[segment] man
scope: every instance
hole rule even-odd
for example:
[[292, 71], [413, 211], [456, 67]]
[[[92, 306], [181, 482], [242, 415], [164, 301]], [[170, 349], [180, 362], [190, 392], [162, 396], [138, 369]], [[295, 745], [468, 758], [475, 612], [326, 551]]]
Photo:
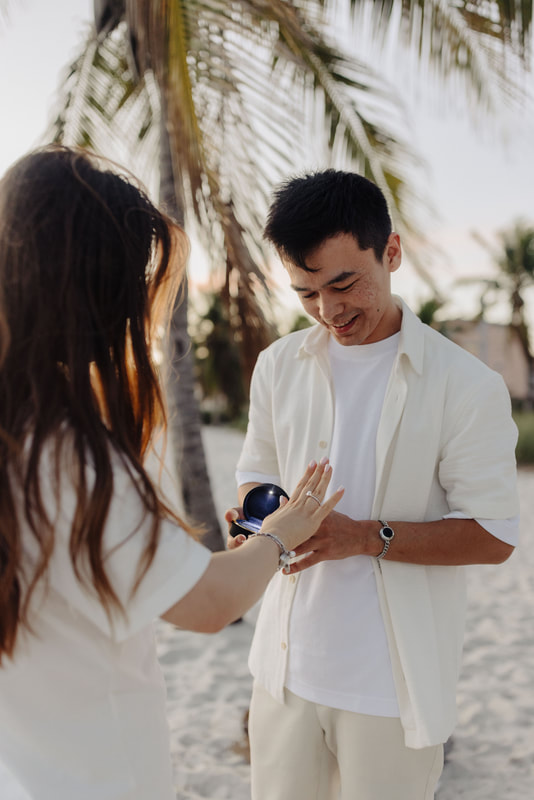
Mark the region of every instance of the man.
[[[509, 396], [500, 376], [420, 321], [400, 299], [391, 294], [390, 277], [401, 265], [401, 248], [380, 189], [357, 174], [328, 170], [287, 181], [275, 195], [264, 234], [277, 250], [306, 312], [319, 324], [281, 338], [259, 356], [252, 381], [249, 426], [238, 466], [239, 502], [257, 483], [274, 482], [290, 493], [306, 462], [329, 458], [333, 468], [332, 486], [345, 485], [345, 496], [310, 540], [298, 548], [289, 574], [277, 573], [265, 593], [251, 650], [250, 667], [255, 679], [249, 723], [253, 800], [325, 800], [341, 796], [342, 800], [431, 800], [443, 765], [443, 745], [455, 725], [455, 695], [465, 616], [463, 565], [506, 561], [516, 543], [518, 527], [515, 464], [516, 430], [511, 418]], [[228, 522], [243, 512], [235, 508], [227, 513]]]

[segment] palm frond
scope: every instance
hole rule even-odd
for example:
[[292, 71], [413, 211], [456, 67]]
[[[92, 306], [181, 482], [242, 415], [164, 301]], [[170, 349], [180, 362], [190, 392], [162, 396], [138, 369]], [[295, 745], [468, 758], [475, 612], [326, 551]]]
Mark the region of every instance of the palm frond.
[[[296, 103], [302, 107], [302, 95], [306, 96], [312, 116], [322, 116], [323, 123], [315, 126], [315, 133], [322, 128], [325, 135], [322, 162], [342, 167], [350, 166], [379, 185], [386, 197], [395, 220], [396, 228], [405, 236], [408, 247], [414, 234], [413, 225], [409, 222], [416, 204], [408, 176], [420, 171], [421, 163], [405, 138], [407, 126], [402, 105], [381, 77], [366, 64], [339, 51], [335, 45], [329, 44], [324, 19], [320, 30], [315, 30], [308, 19], [303, 19], [296, 5], [277, 0], [269, 4], [269, 18], [275, 26], [277, 41], [274, 50], [276, 63], [271, 73], [271, 86], [277, 71], [285, 70], [286, 83]], [[432, 286], [435, 282], [412, 250], [412, 261], [424, 280]], [[249, 0], [250, 13], [265, 6], [260, 0]]]
[[103, 154], [120, 164], [134, 164], [137, 177], [148, 185], [156, 186], [154, 165], [157, 161], [154, 156], [158, 148], [158, 130], [159, 108], [156, 89], [149, 80], [136, 80], [132, 74], [128, 48], [126, 27], [124, 23], [106, 37], [96, 37], [91, 30], [79, 55], [66, 71], [56, 102], [57, 111], [45, 135], [46, 140], [84, 147]]
[[519, 2], [510, 2], [510, 0], [496, 0], [492, 3], [482, 2], [478, 0], [467, 2], [463, 0], [459, 7], [459, 11], [469, 28], [473, 31], [498, 40], [512, 49], [525, 62], [531, 54], [532, 40], [531, 34], [532, 28], [533, 4], [530, 0], [519, 0]]
[[[499, 80], [506, 74], [499, 49], [505, 46], [519, 58], [524, 51], [532, 3], [524, 3], [521, 11], [507, 3], [430, 0], [383, 0], [371, 3], [361, 0], [227, 0], [161, 0], [156, 4], [147, 0], [97, 0], [100, 34], [73, 68], [62, 133], [109, 153], [111, 140], [116, 155], [131, 147], [137, 173], [143, 157], [148, 168], [154, 160], [160, 115], [166, 120], [171, 143], [175, 179], [191, 219], [197, 220], [212, 260], [226, 276], [225, 297], [241, 292], [249, 304], [249, 318], [263, 324], [261, 304], [268, 309], [266, 267], [268, 256], [262, 246], [262, 226], [272, 186], [290, 173], [316, 163], [355, 169], [375, 181], [387, 196], [396, 224], [409, 246], [416, 203], [413, 175], [422, 168], [406, 139], [407, 124], [401, 104], [380, 76], [351, 52], [341, 51], [329, 34], [329, 19], [343, 7], [356, 21], [365, 11], [381, 36], [404, 36], [423, 65], [433, 65], [440, 75], [463, 75], [478, 104], [497, 102]], [[412, 255], [420, 274], [432, 285], [430, 277]], [[145, 143], [155, 145], [152, 154]]]
[[[520, 65], [528, 70], [532, 27], [532, 2], [514, 3], [498, 0], [385, 0], [377, 3], [366, 0], [351, 0], [356, 16], [365, 8], [374, 20], [374, 34], [378, 42], [388, 36], [388, 45], [395, 41], [406, 44], [416, 53], [418, 66], [425, 77], [435, 75], [442, 86], [449, 83], [456, 92], [461, 81], [461, 96], [468, 96], [472, 110], [495, 110], [503, 100], [510, 96], [522, 97], [516, 81]], [[335, 6], [335, 0], [329, 0]]]
[[96, 30], [99, 35], [105, 31], [111, 31], [118, 26], [124, 17], [125, 11], [125, 0], [93, 0], [93, 13]]
[[509, 229], [500, 232], [499, 237], [501, 248], [501, 254], [496, 260], [503, 273], [513, 278], [520, 287], [531, 284], [534, 279], [534, 225], [519, 221]]

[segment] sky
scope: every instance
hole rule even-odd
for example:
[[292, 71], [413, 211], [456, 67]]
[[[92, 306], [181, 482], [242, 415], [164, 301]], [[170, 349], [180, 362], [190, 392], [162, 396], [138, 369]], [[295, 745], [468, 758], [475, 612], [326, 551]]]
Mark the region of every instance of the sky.
[[[406, 73], [390, 64], [388, 78], [397, 83], [399, 93], [408, 96], [407, 115], [411, 122], [411, 137], [427, 166], [425, 191], [432, 200], [432, 210], [427, 209], [427, 236], [441, 254], [435, 258], [432, 268], [437, 284], [453, 300], [446, 310], [448, 315], [470, 315], [477, 311], [477, 288], [457, 290], [455, 283], [458, 278], [494, 274], [490, 254], [475, 241], [471, 234], [475, 231], [492, 246], [497, 247], [496, 232], [509, 227], [519, 218], [534, 224], [534, 109], [532, 105], [521, 113], [508, 113], [497, 119], [486, 119], [474, 127], [465, 108], [453, 108], [450, 103], [424, 91], [406, 91]], [[11, 0], [8, 20], [0, 18], [0, 105], [4, 122], [0, 126], [0, 176], [13, 161], [39, 143], [46, 125], [62, 72], [74, 55], [92, 18], [93, 0]], [[393, 288], [415, 307], [431, 293], [409, 266], [393, 276]], [[504, 321], [507, 309], [498, 305], [492, 312], [496, 321]], [[531, 317], [534, 322], [534, 296], [528, 299]], [[279, 279], [283, 286], [285, 276], [280, 274]]]

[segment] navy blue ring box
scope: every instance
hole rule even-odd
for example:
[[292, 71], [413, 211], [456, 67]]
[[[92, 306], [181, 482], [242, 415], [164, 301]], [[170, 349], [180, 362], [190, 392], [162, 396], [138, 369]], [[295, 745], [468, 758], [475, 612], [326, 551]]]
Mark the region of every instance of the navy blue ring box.
[[232, 522], [230, 529], [230, 534], [234, 537], [240, 534], [244, 534], [247, 538], [250, 534], [259, 532], [264, 518], [279, 508], [281, 495], [289, 500], [287, 493], [280, 487], [274, 484], [269, 483], [265, 483], [251, 489], [246, 495], [243, 502], [243, 507], [244, 519], [239, 519]]

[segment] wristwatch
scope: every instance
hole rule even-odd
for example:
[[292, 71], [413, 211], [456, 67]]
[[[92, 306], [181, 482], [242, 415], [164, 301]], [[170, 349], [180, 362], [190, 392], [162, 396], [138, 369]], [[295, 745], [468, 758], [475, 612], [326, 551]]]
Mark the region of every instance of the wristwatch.
[[382, 551], [377, 557], [378, 560], [382, 559], [386, 554], [395, 535], [394, 530], [389, 526], [388, 522], [378, 520], [382, 527], [379, 531], [379, 535], [383, 542], [384, 542], [384, 546]]

